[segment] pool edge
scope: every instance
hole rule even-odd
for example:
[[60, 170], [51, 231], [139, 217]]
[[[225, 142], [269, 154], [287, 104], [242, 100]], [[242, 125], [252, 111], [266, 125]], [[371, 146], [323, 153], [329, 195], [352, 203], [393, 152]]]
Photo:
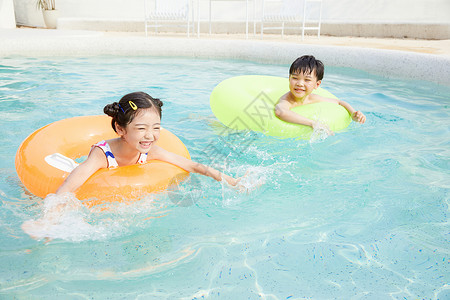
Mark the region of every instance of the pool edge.
[[450, 86], [450, 56], [429, 54], [394, 50], [341, 46], [288, 43], [258, 40], [206, 39], [171, 37], [114, 36], [96, 32], [86, 33], [81, 31], [61, 32], [51, 33], [32, 35], [7, 35], [3, 37], [4, 42], [0, 44], [0, 57], [11, 57], [24, 56], [28, 57], [81, 56], [153, 56], [201, 58], [236, 59], [261, 63], [280, 64], [290, 64], [296, 57], [306, 54], [311, 54], [322, 60], [326, 66], [347, 67], [362, 70], [389, 78], [395, 78], [424, 80]]

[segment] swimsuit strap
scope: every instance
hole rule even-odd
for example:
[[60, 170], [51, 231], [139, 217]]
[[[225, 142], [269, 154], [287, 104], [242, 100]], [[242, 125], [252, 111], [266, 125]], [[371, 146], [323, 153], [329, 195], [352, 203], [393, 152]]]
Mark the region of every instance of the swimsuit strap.
[[108, 164], [108, 168], [114, 168], [118, 167], [118, 164], [112, 152], [111, 151], [109, 144], [105, 141], [104, 140], [100, 142], [99, 142], [92, 147], [99, 147], [104, 153], [107, 159]]
[[139, 164], [143, 164], [147, 162], [147, 157], [148, 153], [141, 153], [138, 159], [137, 163]]
[[[92, 147], [99, 147], [104, 152], [108, 162], [108, 168], [113, 168], [118, 167], [118, 164], [113, 154], [109, 145], [106, 141], [102, 140], [104, 141], [99, 142]], [[147, 157], [148, 153], [141, 153], [138, 158], [138, 159], [136, 163], [139, 164], [143, 164], [147, 162]]]

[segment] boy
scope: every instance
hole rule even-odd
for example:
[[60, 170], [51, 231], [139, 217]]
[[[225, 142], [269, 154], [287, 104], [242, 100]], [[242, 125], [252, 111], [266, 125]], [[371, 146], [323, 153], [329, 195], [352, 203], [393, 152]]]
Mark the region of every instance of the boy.
[[[320, 60], [316, 60], [314, 56], [305, 55], [296, 59], [292, 64], [289, 71], [289, 87], [290, 91], [283, 95], [279, 100], [275, 107], [275, 114], [278, 118], [287, 122], [309, 126], [311, 126], [313, 129], [320, 125], [317, 121], [310, 120], [290, 110], [297, 106], [305, 105], [324, 101], [338, 104], [344, 107], [349, 113], [353, 120], [362, 124], [365, 122], [366, 118], [362, 112], [354, 110], [352, 106], [346, 102], [341, 100], [328, 98], [311, 93], [319, 87], [324, 73], [324, 65]], [[331, 134], [333, 133], [328, 129]]]

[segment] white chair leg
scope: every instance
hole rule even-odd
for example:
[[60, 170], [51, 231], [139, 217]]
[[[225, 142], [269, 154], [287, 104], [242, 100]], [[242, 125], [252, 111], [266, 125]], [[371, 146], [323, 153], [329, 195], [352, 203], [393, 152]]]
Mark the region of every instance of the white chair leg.
[[264, 25], [263, 27], [263, 21], [261, 21], [261, 39], [263, 39], [263, 32], [264, 28], [263, 30]]

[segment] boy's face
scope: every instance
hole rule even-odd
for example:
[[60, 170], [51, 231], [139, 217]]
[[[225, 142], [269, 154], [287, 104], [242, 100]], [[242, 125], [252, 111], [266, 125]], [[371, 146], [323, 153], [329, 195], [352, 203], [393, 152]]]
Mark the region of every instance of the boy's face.
[[314, 89], [316, 89], [321, 85], [321, 81], [317, 79], [314, 69], [311, 73], [303, 72], [304, 73], [298, 72], [294, 73], [289, 76], [289, 85], [290, 91], [296, 99], [303, 99], [307, 96], [312, 93]]

